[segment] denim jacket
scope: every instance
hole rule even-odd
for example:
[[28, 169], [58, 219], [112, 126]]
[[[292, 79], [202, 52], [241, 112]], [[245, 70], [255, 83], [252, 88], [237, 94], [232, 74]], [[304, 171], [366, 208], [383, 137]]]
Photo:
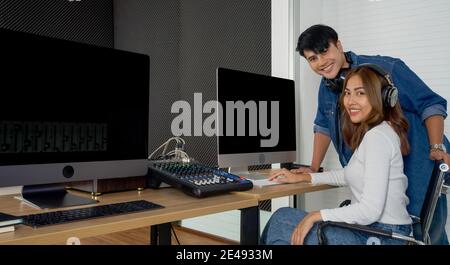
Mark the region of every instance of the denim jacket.
[[[404, 161], [405, 173], [408, 178], [408, 188], [406, 193], [410, 200], [408, 207], [408, 212], [415, 216], [419, 216], [427, 189], [434, 162], [429, 159], [429, 144], [427, 130], [425, 126], [424, 120], [429, 117], [435, 115], [447, 116], [446, 110], [447, 106], [446, 100], [432, 91], [401, 59], [384, 56], [370, 56], [360, 55], [350, 52], [352, 63], [351, 67], [355, 67], [364, 63], [371, 63], [379, 65], [391, 74], [394, 84], [398, 89], [399, 95], [399, 100], [405, 116], [409, 123], [408, 138], [410, 145], [410, 153], [404, 157]], [[318, 108], [314, 124], [314, 133], [318, 132], [327, 135], [331, 138], [339, 156], [340, 163], [345, 167], [352, 156], [352, 152], [342, 139], [342, 132], [340, 127], [339, 106], [338, 101], [340, 96], [338, 92], [334, 92], [325, 86], [325, 82], [323, 78], [320, 84], [318, 96]], [[450, 150], [450, 144], [445, 136], [444, 142], [448, 150]]]

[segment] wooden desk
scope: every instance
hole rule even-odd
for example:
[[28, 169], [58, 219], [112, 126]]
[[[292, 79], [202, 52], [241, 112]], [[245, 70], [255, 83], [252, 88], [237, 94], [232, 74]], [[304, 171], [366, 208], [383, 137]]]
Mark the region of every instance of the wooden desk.
[[248, 191], [243, 192], [239, 192], [253, 197], [260, 201], [276, 198], [295, 195], [304, 194], [304, 193], [317, 191], [335, 188], [334, 186], [323, 184], [298, 183], [297, 183], [293, 184], [280, 184], [256, 187]]
[[[240, 194], [244, 194], [254, 198], [259, 202], [270, 199], [288, 196], [294, 196], [294, 202], [298, 201], [297, 200], [297, 196], [302, 195], [308, 192], [312, 192], [334, 188], [336, 187], [334, 186], [323, 184], [299, 183], [293, 184], [279, 184], [263, 186], [255, 186], [250, 190], [242, 192], [235, 192]], [[254, 231], [253, 230], [241, 231], [241, 235], [245, 234], [248, 241], [245, 241], [249, 244], [257, 244], [259, 241], [260, 219], [258, 206], [249, 208], [246, 212], [241, 212], [241, 222], [254, 227]], [[270, 170], [264, 170], [265, 173], [270, 172]], [[297, 207], [296, 203], [294, 203], [294, 207]], [[257, 231], [255, 234], [255, 230]]]
[[[243, 192], [238, 192], [240, 193], [252, 196], [259, 201], [288, 196], [293, 196], [303, 194], [309, 192], [324, 190], [334, 188], [336, 187], [334, 186], [323, 184], [299, 183], [293, 184], [278, 184], [263, 186], [254, 186], [253, 189]], [[256, 172], [261, 172], [265, 174], [270, 173], [273, 169], [267, 169], [265, 170], [259, 170]]]
[[[0, 244], [65, 244], [68, 238], [73, 237], [84, 238], [139, 228], [160, 225], [165, 225], [164, 235], [170, 239], [170, 228], [169, 223], [174, 221], [231, 210], [240, 209], [245, 213], [249, 210], [251, 213], [258, 204], [255, 197], [244, 194], [235, 193], [199, 199], [194, 197], [189, 196], [176, 189], [167, 188], [158, 190], [147, 189], [141, 192], [133, 191], [105, 194], [100, 197], [98, 205], [144, 199], [165, 206], [165, 208], [147, 211], [114, 216], [98, 218], [62, 224], [46, 226], [36, 229], [23, 225], [17, 225], [15, 231], [0, 234]], [[11, 196], [0, 196], [0, 211], [15, 215], [24, 215], [43, 212], [46, 210], [39, 210], [32, 208], [16, 199]], [[246, 233], [247, 228], [241, 224], [241, 232]], [[65, 208], [63, 209], [81, 208], [86, 206]], [[248, 244], [244, 236], [244, 244]]]
[[[16, 226], [16, 231], [0, 234], [0, 244], [65, 244], [67, 239], [71, 237], [84, 238], [151, 226], [153, 234], [158, 231], [163, 240], [159, 239], [159, 243], [170, 244], [170, 222], [221, 212], [239, 209], [241, 210], [241, 244], [259, 244], [259, 213], [258, 202], [265, 200], [286, 196], [293, 196], [310, 192], [333, 188], [329, 185], [316, 185], [305, 183], [285, 184], [255, 187], [251, 190], [243, 192], [234, 192], [229, 194], [198, 199], [187, 195], [176, 189], [168, 188], [156, 190], [149, 189], [139, 192], [133, 191], [105, 194], [99, 197], [98, 205], [144, 199], [165, 206], [165, 208], [147, 211], [67, 223], [47, 226], [36, 229], [23, 225]], [[18, 216], [43, 212], [46, 211], [32, 208], [26, 204], [21, 202], [11, 196], [0, 196], [0, 211]], [[64, 209], [81, 208], [86, 206], [64, 208]], [[76, 194], [87, 196], [84, 192]], [[156, 243], [153, 238], [152, 243]]]

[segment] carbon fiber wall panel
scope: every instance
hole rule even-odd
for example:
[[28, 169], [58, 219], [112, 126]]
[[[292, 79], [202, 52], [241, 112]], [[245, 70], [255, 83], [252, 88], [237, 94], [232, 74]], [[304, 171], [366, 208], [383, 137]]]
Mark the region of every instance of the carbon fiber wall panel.
[[[149, 54], [151, 59], [150, 88], [150, 150], [154, 149], [172, 135], [170, 125], [176, 114], [171, 114], [171, 106], [177, 100], [182, 99], [188, 101], [193, 108], [193, 93], [198, 92], [203, 94], [203, 102], [215, 99], [215, 69], [219, 66], [270, 75], [271, 35], [270, 20], [271, 12], [271, 1], [241, 0], [126, 0], [85, 0], [79, 1], [57, 0], [0, 0], [0, 27], [42, 35]], [[185, 137], [188, 142], [187, 151], [200, 162], [212, 165], [217, 163], [216, 137], [202, 136]]]
[[0, 27], [13, 30], [37, 34], [52, 37], [108, 47], [113, 47], [113, 9], [112, 0], [85, 0], [79, 1], [57, 0], [0, 0]]
[[[233, 69], [269, 75], [271, 74], [271, 1], [245, 0], [182, 0], [180, 7], [181, 21], [180, 58], [180, 87], [181, 97], [193, 105], [193, 92], [199, 92], [203, 93], [203, 102], [216, 99], [216, 68], [220, 66]], [[197, 136], [185, 137], [189, 144], [187, 148], [189, 154], [206, 164], [217, 165], [217, 146], [215, 137]], [[205, 118], [210, 115], [203, 115]]]
[[[150, 150], [154, 149], [171, 136], [171, 122], [178, 114], [171, 114], [171, 106], [177, 100], [182, 99], [188, 101], [193, 109], [194, 92], [202, 93], [203, 103], [216, 98], [216, 70], [218, 66], [269, 75], [271, 74], [271, 1], [247, 0], [155, 0], [151, 1], [141, 0], [114, 0], [115, 31], [115, 47], [117, 48], [149, 54], [151, 62], [150, 87]], [[201, 162], [211, 165], [217, 165], [217, 146], [215, 137], [199, 136], [186, 137], [188, 153]]]
[[171, 110], [171, 104], [180, 98], [179, 88], [179, 49], [180, 27], [179, 0], [154, 0], [150, 1], [142, 0], [115, 0], [114, 5], [115, 31], [115, 48], [127, 50], [147, 54], [150, 56], [150, 80], [149, 151], [151, 152], [172, 136], [171, 131], [171, 123], [172, 119]]

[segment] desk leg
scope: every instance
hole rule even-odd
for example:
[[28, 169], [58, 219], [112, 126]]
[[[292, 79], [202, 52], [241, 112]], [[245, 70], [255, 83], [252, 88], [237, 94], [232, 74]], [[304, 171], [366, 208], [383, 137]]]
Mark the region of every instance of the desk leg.
[[158, 225], [159, 246], [160, 245], [171, 245], [171, 223], [165, 223]]
[[158, 245], [156, 244], [163, 245], [171, 245], [171, 223], [164, 223], [166, 224], [162, 224], [151, 226], [150, 231], [150, 245]]
[[158, 234], [158, 230], [157, 226], [154, 225], [150, 227], [150, 245], [157, 245]]
[[296, 194], [292, 196], [293, 198], [293, 208], [297, 208], [303, 210], [305, 210], [305, 194]]
[[241, 245], [257, 245], [259, 242], [260, 225], [260, 221], [259, 206], [254, 206], [256, 207], [252, 207], [241, 209], [241, 216], [240, 241]]

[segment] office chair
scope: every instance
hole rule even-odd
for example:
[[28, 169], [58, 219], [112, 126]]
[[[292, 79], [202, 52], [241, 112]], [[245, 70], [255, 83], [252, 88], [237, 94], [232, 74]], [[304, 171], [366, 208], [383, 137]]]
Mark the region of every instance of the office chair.
[[[326, 226], [332, 226], [356, 230], [362, 232], [379, 236], [383, 236], [388, 238], [402, 240], [409, 244], [427, 245], [431, 244], [429, 233], [430, 226], [433, 218], [437, 202], [441, 194], [445, 194], [449, 186], [445, 184], [445, 178], [446, 174], [450, 167], [442, 161], [435, 161], [432, 174], [430, 178], [429, 184], [422, 208], [420, 215], [420, 218], [412, 216], [414, 226], [415, 224], [420, 225], [421, 235], [419, 236], [420, 240], [416, 240], [413, 236], [406, 236], [391, 231], [374, 228], [362, 225], [328, 221], [322, 222], [318, 224], [318, 230], [317, 230], [319, 245], [327, 244], [325, 233], [323, 231]], [[349, 199], [340, 204], [342, 207], [350, 203]]]

